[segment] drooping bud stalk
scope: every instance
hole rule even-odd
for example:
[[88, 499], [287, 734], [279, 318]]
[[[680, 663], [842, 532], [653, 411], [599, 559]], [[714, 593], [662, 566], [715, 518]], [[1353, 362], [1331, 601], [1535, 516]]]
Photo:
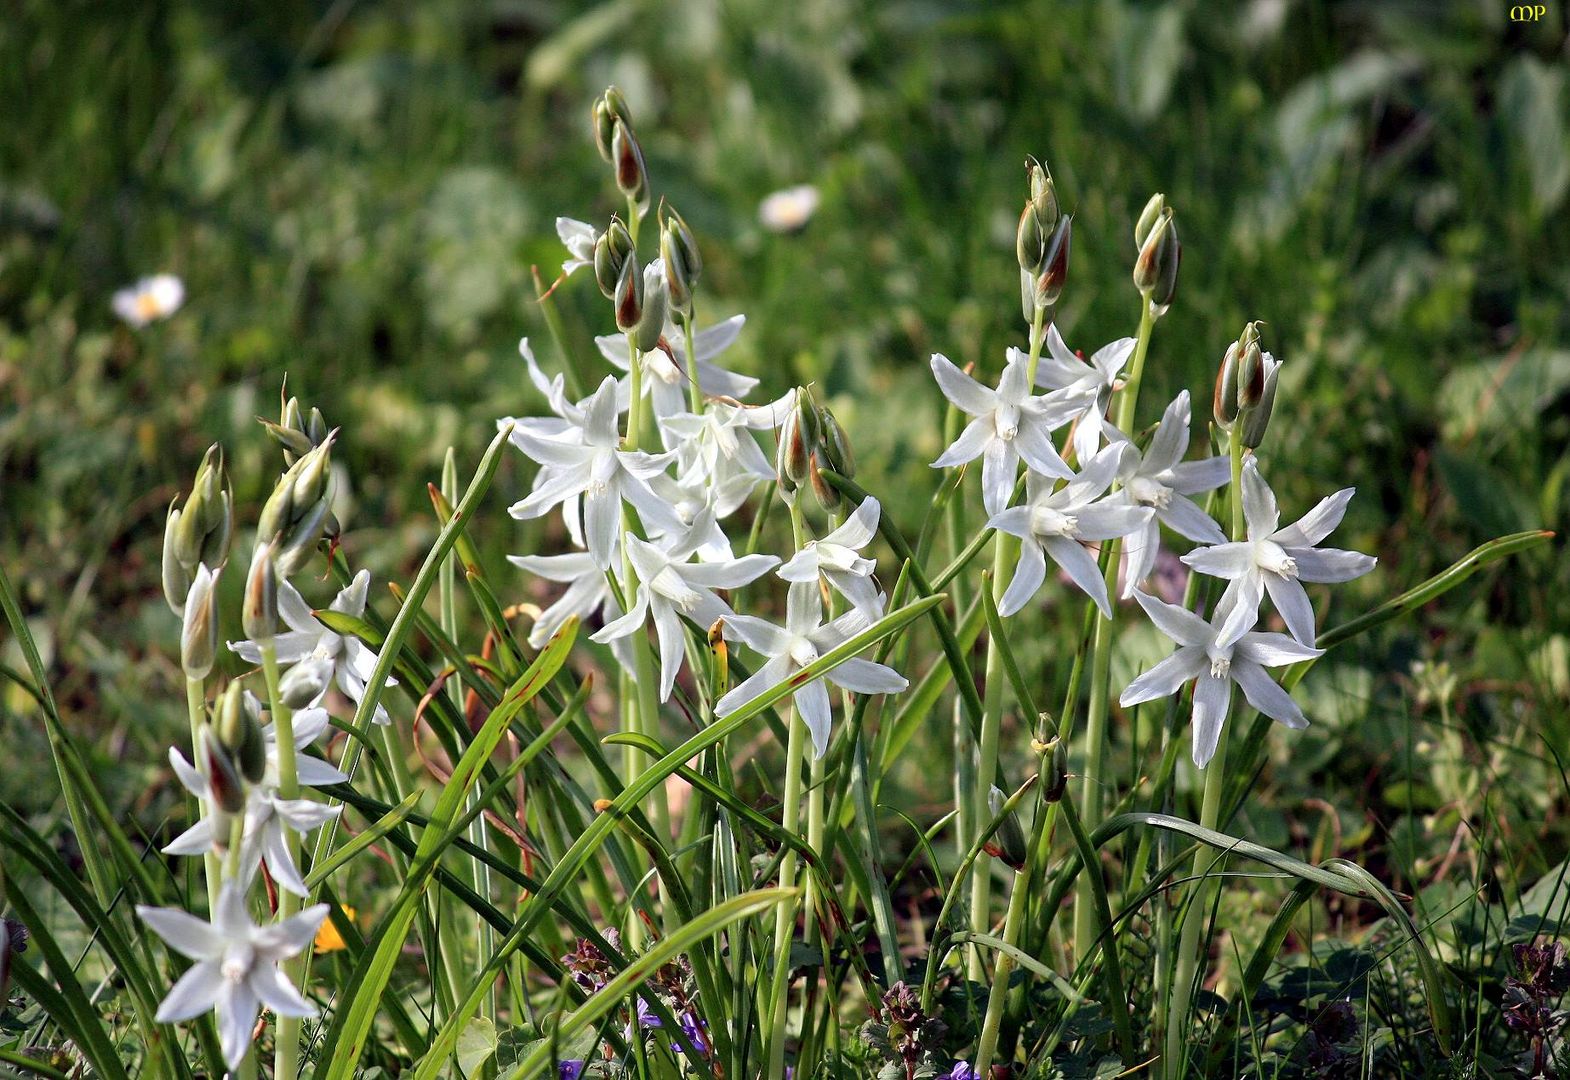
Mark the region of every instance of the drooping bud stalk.
[[616, 325], [622, 332], [629, 332], [636, 329], [643, 315], [644, 280], [635, 256], [630, 256], [623, 262], [613, 298]]
[[181, 662], [186, 679], [204, 680], [214, 665], [218, 640], [218, 617], [216, 584], [219, 573], [202, 564], [198, 567], [184, 603], [181, 648]]
[[[1003, 818], [991, 841], [985, 847], [987, 853], [1001, 859], [1015, 871], [1023, 870], [1026, 859], [1026, 840], [1015, 812], [1010, 811]], [[991, 786], [988, 795], [989, 806], [994, 817], [1002, 813], [1008, 796], [996, 786]]]
[[662, 260], [657, 260], [644, 269], [642, 285], [642, 309], [634, 337], [637, 348], [643, 353], [656, 348], [665, 327], [668, 307], [668, 291], [666, 267]]
[[247, 577], [242, 610], [242, 629], [249, 640], [260, 642], [269, 641], [276, 636], [278, 623], [277, 580], [274, 562], [275, 548], [272, 540], [257, 544]]
[[1035, 281], [1034, 303], [1040, 308], [1050, 308], [1057, 302], [1066, 283], [1069, 263], [1072, 215], [1063, 215], [1048, 241], [1042, 269]]
[[218, 742], [240, 776], [250, 784], [260, 783], [265, 773], [266, 759], [265, 741], [258, 718], [249, 707], [241, 684], [236, 681], [230, 683], [216, 705], [212, 728]]
[[614, 122], [611, 146], [612, 162], [615, 168], [615, 177], [618, 188], [631, 204], [637, 207], [640, 218], [649, 209], [650, 195], [646, 166], [640, 145], [629, 124], [619, 119]]

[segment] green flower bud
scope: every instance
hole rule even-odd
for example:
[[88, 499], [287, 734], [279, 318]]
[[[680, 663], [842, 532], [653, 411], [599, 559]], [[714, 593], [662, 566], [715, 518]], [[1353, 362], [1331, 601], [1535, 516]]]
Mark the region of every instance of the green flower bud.
[[1027, 169], [1030, 193], [1030, 204], [1043, 236], [1050, 235], [1056, 228], [1061, 214], [1053, 180], [1047, 167], [1032, 157], [1027, 157]]
[[1042, 758], [1040, 773], [1042, 800], [1047, 803], [1060, 802], [1065, 792], [1068, 780], [1067, 763], [1067, 749], [1061, 738], [1054, 734], [1044, 740], [1039, 739], [1032, 744]]
[[292, 426], [272, 422], [258, 417], [268, 435], [283, 448], [286, 465], [292, 465], [298, 457], [308, 452], [314, 446], [309, 437], [304, 431]]
[[166, 544], [173, 543], [173, 557], [188, 573], [194, 573], [197, 565], [219, 566], [226, 560], [233, 526], [232, 501], [229, 494], [221, 446], [215, 444], [207, 451], [195, 477], [191, 491], [177, 521], [168, 523], [166, 530]]
[[605, 298], [614, 300], [625, 261], [635, 253], [630, 234], [618, 217], [613, 216], [608, 228], [596, 241], [594, 255], [594, 269], [596, 282]]
[[295, 474], [293, 481], [293, 505], [300, 509], [300, 517], [306, 516], [309, 512], [308, 507], [327, 498], [331, 477], [331, 451], [336, 433], [332, 433], [318, 446], [302, 457], [290, 471]]
[[613, 299], [616, 324], [621, 331], [629, 332], [637, 328], [642, 318], [644, 293], [644, 280], [635, 256], [629, 256], [623, 263]]
[[778, 433], [777, 469], [781, 490], [788, 494], [793, 493], [802, 483], [807, 481], [812, 471], [812, 460], [819, 441], [819, 422], [816, 409], [804, 387], [797, 390], [797, 404], [786, 417]]
[[1240, 358], [1238, 368], [1238, 405], [1240, 413], [1257, 405], [1263, 396], [1264, 388], [1264, 376], [1263, 353], [1256, 341], [1247, 346]]
[[[1164, 310], [1175, 292], [1177, 267], [1181, 252], [1172, 211], [1168, 207], [1147, 234], [1136, 261], [1132, 277], [1137, 289], [1148, 298], [1152, 306]], [[1156, 295], [1160, 290], [1162, 297]]]
[[306, 660], [294, 665], [282, 676], [279, 686], [281, 700], [286, 707], [297, 711], [312, 706], [327, 690], [333, 671], [333, 663], [329, 660]]
[[689, 280], [695, 282], [703, 267], [701, 254], [692, 231], [680, 214], [667, 206], [664, 211], [663, 222], [664, 232], [669, 236], [672, 248], [680, 255], [689, 275]]
[[[1001, 859], [1015, 871], [1023, 870], [1026, 859], [1026, 844], [1024, 835], [1016, 814], [1011, 811], [1004, 818], [985, 849], [987, 853]], [[992, 813], [995, 817], [1002, 812], [1008, 796], [996, 786], [991, 786], [988, 795], [988, 802]]]
[[223, 816], [231, 817], [244, 811], [246, 792], [244, 782], [236, 766], [211, 726], [202, 728], [202, 771], [208, 781], [213, 806], [219, 813], [220, 821], [215, 821], [215, 836], [227, 839], [227, 828], [219, 828]]
[[611, 147], [616, 183], [622, 194], [638, 207], [641, 213], [647, 211], [650, 199], [646, 166], [640, 145], [629, 124], [618, 120], [614, 123]]
[[167, 517], [161, 567], [162, 584], [166, 601], [175, 615], [182, 616], [185, 600], [191, 585], [192, 575], [184, 566], [178, 557], [176, 537], [182, 512], [171, 505]]
[[1143, 250], [1149, 235], [1159, 221], [1168, 211], [1163, 193], [1156, 193], [1148, 200], [1137, 221], [1134, 230], [1135, 246]]
[[809, 477], [810, 485], [820, 505], [828, 513], [836, 513], [842, 506], [844, 501], [840, 492], [822, 476], [822, 470], [829, 467], [823, 459], [822, 448], [813, 457]]
[[1243, 446], [1250, 449], [1256, 449], [1262, 444], [1272, 415], [1278, 376], [1281, 364], [1268, 353], [1264, 353], [1261, 360], [1262, 388], [1257, 402], [1241, 410], [1239, 427]]
[[242, 627], [247, 638], [257, 642], [269, 641], [276, 635], [278, 623], [277, 582], [274, 560], [275, 549], [272, 540], [257, 544], [247, 577], [242, 610]]
[[214, 663], [218, 640], [218, 619], [216, 585], [218, 573], [201, 564], [197, 570], [184, 603], [181, 648], [181, 664], [187, 679], [203, 680], [210, 672]]
[[1213, 398], [1213, 416], [1217, 424], [1229, 432], [1237, 416], [1238, 359], [1240, 351], [1238, 343], [1234, 342], [1228, 348], [1218, 371]]
[[850, 442], [844, 430], [830, 411], [825, 407], [820, 411], [821, 433], [821, 443], [819, 452], [828, 468], [848, 479], [853, 479], [855, 475], [855, 464]]
[[642, 310], [634, 337], [637, 348], [643, 352], [648, 352], [657, 346], [665, 327], [668, 304], [668, 286], [666, 276], [653, 263], [644, 271]]
[[615, 125], [619, 120], [631, 131], [632, 123], [630, 109], [622, 93], [614, 86], [610, 86], [594, 104], [592, 111], [593, 128], [598, 151], [607, 163], [614, 163], [612, 146]]
[[1031, 203], [1027, 201], [1020, 218], [1016, 232], [1016, 256], [1021, 269], [1033, 274], [1039, 273], [1045, 253], [1046, 235], [1043, 231]]
[[686, 224], [676, 212], [666, 209], [660, 236], [660, 253], [665, 266], [665, 276], [671, 308], [682, 321], [691, 317], [694, 289], [702, 266], [701, 257], [691, 233]]
[[1048, 309], [1057, 302], [1066, 283], [1069, 263], [1072, 215], [1063, 215], [1049, 239], [1040, 274], [1036, 277], [1034, 299], [1035, 306]]
[[[289, 532], [277, 538], [275, 561], [277, 571], [286, 578], [291, 577], [302, 570], [315, 552], [318, 540], [325, 534], [331, 517], [328, 499], [322, 498], [311, 504], [309, 512], [292, 526]], [[334, 519], [331, 523], [335, 531], [337, 523]]]
[[216, 705], [212, 730], [228, 759], [242, 778], [250, 784], [260, 783], [265, 773], [266, 759], [265, 739], [258, 719], [247, 706], [242, 685], [237, 681], [230, 683]]

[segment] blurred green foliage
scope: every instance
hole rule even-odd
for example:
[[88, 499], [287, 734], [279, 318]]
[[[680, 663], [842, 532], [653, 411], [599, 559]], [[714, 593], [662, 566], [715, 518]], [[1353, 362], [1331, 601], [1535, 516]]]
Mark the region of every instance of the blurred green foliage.
[[[129, 800], [183, 721], [171, 621], [156, 587], [162, 516], [212, 439], [226, 443], [243, 516], [253, 513], [278, 464], [252, 418], [274, 413], [282, 381], [346, 430], [340, 453], [355, 480], [348, 547], [381, 580], [406, 577], [433, 530], [425, 491], [450, 443], [470, 462], [500, 416], [538, 408], [514, 351], [519, 334], [545, 337], [528, 268], [552, 280], [564, 254], [551, 228], [557, 213], [603, 223], [618, 205], [588, 132], [587, 103], [611, 81], [631, 99], [655, 183], [694, 226], [705, 254], [699, 321], [747, 312], [739, 362], [774, 392], [813, 379], [855, 440], [867, 484], [912, 521], [929, 493], [940, 418], [924, 361], [933, 350], [995, 370], [1006, 344], [1023, 343], [1012, 242], [1027, 152], [1047, 159], [1076, 222], [1070, 283], [1057, 317], [1071, 345], [1088, 350], [1135, 330], [1132, 217], [1156, 189], [1175, 205], [1186, 250], [1178, 299], [1154, 337], [1147, 402], [1188, 387], [1205, 403], [1216, 360], [1247, 318], [1265, 320], [1267, 345], [1286, 362], [1269, 453], [1289, 518], [1337, 486], [1360, 488], [1338, 543], [1381, 554], [1381, 571], [1341, 593], [1332, 622], [1439, 569], [1488, 536], [1534, 526], [1564, 529], [1570, 390], [1570, 102], [1561, 13], [1538, 25], [1510, 23], [1504, 2], [988, 3], [699, 0], [588, 5], [540, 0], [242, 3], [20, 0], [0, 34], [0, 466], [0, 554], [37, 618], [71, 721], [136, 745], [112, 783]], [[1315, 724], [1278, 762], [1294, 802], [1326, 773], [1341, 781], [1326, 805], [1352, 824], [1387, 809], [1428, 838], [1422, 850], [1391, 845], [1391, 878], [1419, 881], [1441, 855], [1500, 774], [1527, 782], [1507, 857], [1543, 867], [1535, 837], [1558, 788], [1538, 741], [1570, 742], [1570, 561], [1558, 541], [1380, 636], [1307, 684]], [[168, 322], [132, 332], [109, 313], [114, 288], [161, 269], [186, 280], [187, 306]], [[773, 236], [756, 222], [762, 195], [800, 181], [820, 187], [823, 207], [801, 234]], [[511, 461], [474, 540], [490, 555], [540, 544], [502, 513], [524, 480]], [[599, 294], [579, 275], [557, 294], [579, 348], [610, 322]], [[1461, 685], [1442, 721], [1406, 676], [1414, 660], [1448, 660]], [[42, 742], [11, 700], [0, 727], [14, 760], [44, 762]], [[40, 796], [29, 771], [1, 769], [0, 798], [24, 804]], [[1266, 793], [1250, 826], [1287, 835]], [[1441, 758], [1483, 780], [1431, 775]], [[1150, 643], [1131, 639], [1119, 663], [1130, 668]]]

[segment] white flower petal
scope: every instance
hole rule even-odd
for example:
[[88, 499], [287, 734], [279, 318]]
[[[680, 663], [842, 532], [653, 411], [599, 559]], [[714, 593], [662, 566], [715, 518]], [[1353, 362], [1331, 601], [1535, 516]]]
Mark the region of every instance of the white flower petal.
[[1198, 647], [1184, 646], [1175, 651], [1129, 683], [1120, 696], [1119, 703], [1122, 707], [1127, 708], [1149, 701], [1167, 697], [1178, 692], [1184, 683], [1195, 678], [1205, 670], [1207, 662], [1203, 651]]
[[946, 398], [963, 412], [975, 417], [987, 416], [997, 407], [998, 395], [962, 371], [942, 354], [934, 353], [931, 358], [930, 365], [940, 389]]
[[1362, 553], [1337, 549], [1320, 549], [1304, 547], [1291, 547], [1285, 549], [1288, 555], [1294, 559], [1297, 569], [1297, 576], [1300, 580], [1317, 583], [1339, 583], [1352, 580], [1373, 570], [1377, 562], [1377, 558]]
[[1263, 579], [1266, 590], [1294, 639], [1305, 645], [1312, 646], [1315, 639], [1315, 619], [1312, 605], [1303, 587], [1296, 579], [1274, 574], [1264, 574]]
[[1202, 671], [1195, 681], [1192, 720], [1192, 753], [1195, 764], [1201, 768], [1206, 767], [1214, 755], [1232, 696], [1232, 679], [1214, 677], [1207, 671]]
[[1355, 492], [1355, 488], [1345, 488], [1323, 499], [1312, 509], [1296, 522], [1280, 530], [1273, 539], [1283, 546], [1297, 546], [1308, 547], [1316, 545], [1329, 536], [1339, 525], [1344, 517], [1348, 505]]
[[175, 951], [193, 960], [216, 960], [224, 954], [225, 936], [210, 923], [177, 909], [136, 906], [137, 916]]
[[1231, 675], [1241, 688], [1248, 702], [1261, 713], [1291, 728], [1300, 729], [1307, 726], [1307, 721], [1299, 706], [1295, 703], [1287, 692], [1268, 675], [1262, 667], [1246, 659], [1238, 658], [1232, 664]]

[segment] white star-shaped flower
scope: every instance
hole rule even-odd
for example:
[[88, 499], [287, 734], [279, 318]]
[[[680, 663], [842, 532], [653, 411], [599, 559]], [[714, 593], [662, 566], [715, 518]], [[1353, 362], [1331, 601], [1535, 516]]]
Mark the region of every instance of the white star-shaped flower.
[[[793, 674], [872, 625], [864, 613], [854, 608], [825, 625], [818, 582], [792, 582], [788, 593], [786, 623], [784, 628], [752, 616], [736, 616], [729, 625], [743, 641], [769, 660], [719, 700], [715, 710], [717, 716], [726, 716], [771, 688], [788, 681]], [[811, 734], [817, 758], [827, 751], [831, 722], [831, 705], [824, 679], [858, 694], [900, 693], [909, 682], [890, 667], [855, 656], [830, 670], [824, 676], [793, 688], [792, 696], [799, 714]]]
[[590, 224], [563, 216], [556, 219], [555, 226], [559, 239], [568, 248], [569, 257], [562, 265], [563, 277], [569, 276], [579, 268], [593, 264], [595, 246], [599, 236], [597, 230]]
[[1110, 343], [1095, 352], [1087, 363], [1067, 347], [1055, 325], [1049, 325], [1047, 336], [1047, 354], [1041, 357], [1036, 374], [1036, 386], [1055, 391], [1077, 391], [1081, 396], [1082, 407], [1072, 419], [1076, 420], [1073, 443], [1077, 459], [1082, 464], [1095, 454], [1105, 436], [1110, 440], [1112, 431], [1106, 420], [1106, 412], [1118, 377], [1131, 356], [1136, 344], [1135, 338], [1123, 338]]
[[1160, 523], [1189, 539], [1208, 544], [1224, 543], [1227, 537], [1218, 524], [1188, 496], [1221, 486], [1229, 480], [1230, 464], [1225, 455], [1184, 462], [1190, 438], [1191, 407], [1188, 391], [1184, 390], [1169, 404], [1144, 455], [1128, 442], [1117, 479], [1122, 487], [1115, 497], [1132, 505], [1148, 507], [1155, 513], [1140, 529], [1129, 535], [1124, 544], [1128, 560], [1124, 598], [1131, 596], [1137, 586], [1149, 576], [1155, 565], [1160, 543]]
[[514, 441], [529, 457], [549, 469], [550, 476], [527, 497], [509, 509], [514, 517], [525, 519], [538, 517], [575, 496], [581, 496], [583, 536], [598, 568], [610, 568], [622, 529], [621, 508], [624, 500], [633, 506], [648, 529], [680, 527], [669, 507], [651, 491], [648, 481], [662, 472], [675, 457], [674, 452], [657, 455], [621, 448], [615, 378], [608, 375], [594, 394], [582, 405], [582, 422], [553, 436], [533, 431], [515, 430]]
[[1355, 489], [1345, 488], [1324, 499], [1294, 524], [1279, 529], [1279, 512], [1275, 496], [1260, 474], [1256, 458], [1246, 459], [1242, 472], [1242, 498], [1248, 539], [1198, 549], [1184, 556], [1183, 561], [1196, 571], [1229, 580], [1230, 615], [1224, 627], [1224, 639], [1234, 639], [1255, 624], [1263, 595], [1267, 592], [1295, 640], [1304, 645], [1312, 645], [1315, 639], [1314, 612], [1301, 582], [1336, 583], [1351, 580], [1372, 570], [1378, 560], [1360, 552], [1316, 548], [1340, 523]]
[[932, 354], [931, 369], [945, 398], [973, 418], [950, 447], [932, 465], [942, 469], [983, 457], [982, 480], [984, 505], [989, 515], [1000, 513], [1007, 505], [1014, 487], [1017, 463], [1022, 457], [1032, 472], [1065, 479], [1073, 475], [1052, 444], [1051, 434], [1084, 408], [1084, 395], [1077, 389], [1040, 396], [1031, 396], [1023, 353], [1011, 350], [997, 389], [989, 389], [959, 369], [942, 354]]
[[210, 923], [181, 910], [137, 906], [137, 915], [175, 951], [197, 962], [176, 983], [160, 1005], [155, 1018], [158, 1023], [174, 1023], [216, 1010], [222, 1053], [229, 1068], [237, 1069], [250, 1049], [251, 1035], [260, 1009], [265, 1006], [281, 1016], [312, 1017], [317, 1012], [279, 970], [279, 964], [308, 948], [328, 913], [328, 906], [320, 903], [280, 922], [258, 927], [247, 912], [244, 888], [231, 881], [223, 885]]
[[1208, 622], [1193, 613], [1136, 590], [1134, 596], [1160, 630], [1180, 647], [1133, 681], [1124, 689], [1119, 702], [1125, 708], [1178, 693], [1183, 684], [1194, 679], [1192, 753], [1196, 766], [1205, 767], [1214, 754], [1231, 701], [1234, 682], [1255, 709], [1290, 728], [1299, 729], [1308, 725], [1305, 716], [1285, 690], [1267, 674], [1264, 668], [1282, 666], [1322, 655], [1322, 651], [1304, 646], [1281, 634], [1249, 632], [1230, 644], [1223, 638], [1226, 604], [1218, 605], [1215, 621]]
[[168, 318], [182, 306], [185, 295], [184, 283], [176, 275], [164, 273], [140, 279], [134, 285], [118, 290], [113, 294], [111, 306], [115, 314], [133, 328], [141, 328], [153, 322]]
[[[689, 381], [683, 337], [668, 320], [663, 332], [664, 344], [643, 354], [642, 392], [652, 400], [655, 415], [660, 422], [687, 410]], [[701, 394], [741, 400], [758, 385], [760, 380], [719, 367], [712, 361], [737, 340], [745, 322], [745, 316], [738, 315], [695, 333], [693, 342]], [[630, 372], [630, 356], [625, 335], [603, 335], [595, 338], [595, 344], [607, 361], [620, 370]], [[621, 408], [627, 408], [630, 395], [630, 375], [622, 379], [619, 392]]]
[[[379, 655], [355, 637], [339, 635], [316, 619], [298, 591], [288, 581], [278, 582], [278, 612], [289, 630], [277, 636], [273, 642], [279, 664], [309, 664], [319, 669], [322, 686], [335, 683], [345, 696], [358, 705], [364, 696], [367, 681], [373, 673]], [[370, 573], [362, 569], [331, 603], [329, 609], [359, 619], [364, 617], [370, 581]], [[248, 640], [229, 643], [230, 649], [248, 663], [259, 664], [262, 660], [260, 643]], [[377, 724], [390, 724], [390, 717], [385, 708], [378, 704], [374, 719]]]
[[883, 599], [872, 578], [876, 568], [875, 561], [858, 554], [875, 537], [880, 515], [880, 503], [870, 496], [836, 529], [819, 539], [807, 542], [795, 556], [779, 568], [778, 575], [788, 582], [815, 582], [820, 575], [855, 607], [872, 621], [882, 616]]
[[766, 405], [750, 406], [724, 399], [712, 401], [702, 415], [681, 412], [665, 420], [661, 428], [667, 447], [678, 451], [677, 476], [684, 488], [706, 487], [721, 494], [711, 503], [719, 518], [731, 515], [759, 484], [774, 478], [774, 468], [750, 432], [775, 430], [795, 406], [795, 390]]
[[1150, 509], [1102, 498], [1114, 477], [1126, 447], [1121, 443], [1107, 447], [1088, 460], [1081, 473], [1055, 491], [1051, 480], [1032, 472], [1027, 479], [1026, 503], [994, 514], [988, 526], [1021, 539], [1019, 560], [1013, 577], [998, 605], [1000, 615], [1016, 614], [1037, 591], [1045, 578], [1046, 559], [1049, 555], [1098, 606], [1104, 617], [1111, 618], [1106, 586], [1095, 558], [1081, 543], [1109, 540], [1142, 529], [1154, 514]]
[[772, 555], [751, 555], [726, 561], [692, 562], [693, 547], [682, 547], [669, 550], [634, 536], [627, 536], [628, 556], [640, 582], [629, 612], [592, 635], [592, 640], [604, 642], [614, 641], [639, 631], [651, 616], [656, 628], [661, 665], [660, 700], [668, 700], [685, 655], [682, 616], [707, 629], [717, 620], [736, 618], [730, 607], [713, 590], [736, 588], [748, 584], [779, 563]]

